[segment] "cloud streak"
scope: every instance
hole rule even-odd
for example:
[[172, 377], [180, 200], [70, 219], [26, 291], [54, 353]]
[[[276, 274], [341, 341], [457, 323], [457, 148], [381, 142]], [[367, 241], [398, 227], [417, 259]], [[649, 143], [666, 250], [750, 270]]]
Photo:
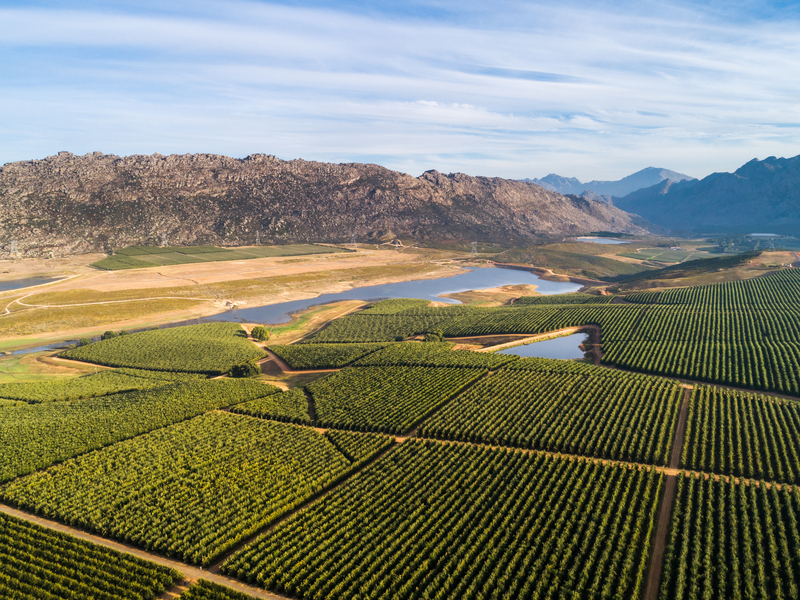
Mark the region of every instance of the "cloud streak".
[[479, 5], [467, 5], [457, 17], [436, 3], [415, 3], [399, 15], [377, 3], [369, 12], [355, 4], [336, 11], [309, 4], [207, 2], [166, 11], [119, 6], [112, 11], [90, 5], [77, 10], [43, 5], [0, 9], [0, 59], [7, 66], [0, 103], [0, 162], [39, 157], [61, 150], [125, 153], [216, 152], [240, 156], [256, 151], [317, 160], [377, 162], [416, 174], [429, 168], [508, 177], [542, 176], [551, 171], [588, 180], [618, 177], [653, 164], [701, 176], [716, 170], [731, 170], [752, 157], [800, 154], [800, 46], [796, 20], [755, 19], [743, 4], [724, 18], [712, 4], [702, 11], [685, 4], [630, 5], [505, 3], [491, 15]]

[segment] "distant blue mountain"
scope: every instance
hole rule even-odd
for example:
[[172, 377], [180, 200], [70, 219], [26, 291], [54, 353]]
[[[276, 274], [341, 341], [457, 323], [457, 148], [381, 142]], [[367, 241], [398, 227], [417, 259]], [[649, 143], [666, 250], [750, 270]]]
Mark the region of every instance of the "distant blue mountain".
[[592, 181], [584, 183], [575, 178], [569, 178], [554, 174], [549, 175], [540, 179], [525, 179], [524, 181], [535, 183], [546, 189], [563, 194], [584, 195], [584, 192], [592, 192], [599, 196], [610, 196], [622, 197], [638, 190], [659, 184], [664, 181], [680, 182], [686, 180], [695, 180], [692, 177], [666, 169], [649, 167], [616, 181]]
[[638, 214], [651, 222], [674, 231], [742, 233], [763, 232], [797, 235], [800, 231], [800, 155], [790, 159], [770, 157], [761, 161], [753, 159], [733, 173], [714, 173], [702, 179], [678, 182], [664, 181], [651, 187], [635, 191], [622, 198], [613, 198], [613, 205], [627, 212]]

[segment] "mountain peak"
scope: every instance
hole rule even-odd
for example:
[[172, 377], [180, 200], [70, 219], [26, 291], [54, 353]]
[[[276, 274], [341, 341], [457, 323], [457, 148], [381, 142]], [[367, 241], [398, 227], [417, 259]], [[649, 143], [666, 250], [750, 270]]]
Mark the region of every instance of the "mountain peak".
[[648, 167], [619, 180], [611, 181], [594, 180], [583, 184], [576, 178], [568, 178], [555, 174], [551, 174], [541, 179], [529, 179], [523, 180], [537, 184], [547, 189], [564, 194], [583, 195], [587, 192], [593, 192], [599, 196], [610, 196], [623, 197], [637, 190], [650, 187], [666, 180], [675, 181], [693, 180], [695, 178], [664, 168]]
[[733, 173], [714, 173], [702, 179], [672, 183], [667, 182], [636, 191], [622, 198], [614, 199], [614, 205], [629, 212], [633, 212], [659, 225], [678, 231], [741, 233], [756, 231], [795, 234], [800, 230], [800, 215], [796, 209], [800, 200], [800, 156], [792, 158], [777, 158], [772, 156], [762, 160], [754, 159], [747, 162]]

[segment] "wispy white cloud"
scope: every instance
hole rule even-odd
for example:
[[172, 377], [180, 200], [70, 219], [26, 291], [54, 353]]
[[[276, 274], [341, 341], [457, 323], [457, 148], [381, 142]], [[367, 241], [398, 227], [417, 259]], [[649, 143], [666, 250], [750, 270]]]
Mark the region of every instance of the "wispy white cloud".
[[168, 12], [119, 6], [111, 10], [91, 5], [81, 9], [19, 7], [0, 9], [0, 60], [7, 66], [0, 102], [0, 162], [43, 156], [62, 149], [119, 153], [218, 152], [238, 156], [268, 151], [284, 158], [376, 162], [416, 174], [428, 168], [513, 177], [540, 176], [553, 171], [586, 179], [618, 177], [652, 164], [702, 176], [714, 170], [732, 170], [752, 156], [800, 154], [800, 44], [796, 21], [727, 18], [711, 5], [700, 11], [688, 3], [616, 5], [505, 2], [491, 15], [473, 7], [457, 19], [441, 18], [444, 6], [419, 2], [404, 14], [261, 3], [209, 2]]

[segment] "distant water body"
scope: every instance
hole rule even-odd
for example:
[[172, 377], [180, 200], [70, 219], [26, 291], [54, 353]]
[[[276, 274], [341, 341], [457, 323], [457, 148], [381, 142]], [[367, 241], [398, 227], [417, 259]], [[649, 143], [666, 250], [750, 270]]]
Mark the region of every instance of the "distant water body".
[[461, 304], [457, 300], [440, 297], [446, 294], [511, 285], [528, 284], [537, 286], [537, 292], [546, 295], [574, 292], [583, 287], [576, 283], [547, 281], [528, 271], [493, 267], [473, 269], [459, 275], [443, 278], [411, 281], [355, 288], [339, 293], [323, 294], [315, 298], [241, 309], [237, 309], [203, 318], [199, 322], [226, 321], [260, 323], [276, 325], [290, 321], [293, 314], [311, 307], [346, 300], [357, 300], [372, 301], [384, 299], [399, 298], [423, 299], [454, 304]]
[[599, 237], [578, 237], [577, 240], [581, 242], [595, 243], [600, 244], [612, 245], [621, 244], [627, 244], [631, 242], [627, 241], [615, 239]]
[[[444, 278], [411, 281], [355, 288], [339, 293], [324, 294], [314, 298], [233, 310], [195, 320], [171, 324], [167, 326], [178, 326], [192, 323], [228, 321], [271, 324], [275, 325], [290, 321], [293, 314], [314, 306], [328, 304], [345, 300], [360, 300], [371, 301], [393, 298], [407, 298], [424, 299], [453, 304], [460, 304], [458, 300], [440, 297], [441, 295], [511, 285], [527, 284], [536, 285], [539, 293], [546, 295], [575, 292], [583, 286], [574, 283], [547, 281], [528, 271], [493, 267], [469, 269], [462, 274]], [[25, 354], [64, 347], [65, 341], [16, 351], [11, 354]]]
[[29, 287], [41, 285], [52, 282], [59, 281], [61, 277], [52, 278], [42, 277], [31, 277], [12, 280], [0, 281], [0, 292], [21, 289]]

